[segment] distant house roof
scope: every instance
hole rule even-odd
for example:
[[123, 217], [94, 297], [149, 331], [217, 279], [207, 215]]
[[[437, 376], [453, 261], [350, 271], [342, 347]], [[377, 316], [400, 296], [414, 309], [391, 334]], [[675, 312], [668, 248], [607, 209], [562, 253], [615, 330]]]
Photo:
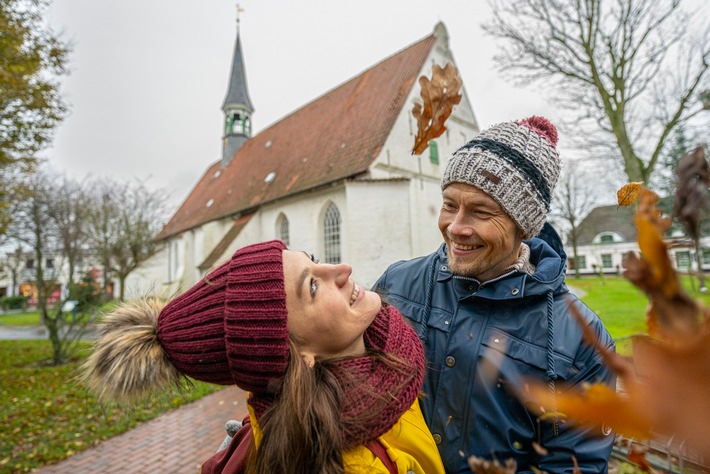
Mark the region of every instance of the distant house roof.
[[350, 177], [365, 173], [379, 154], [436, 40], [432, 34], [381, 62], [287, 116], [244, 143], [226, 167], [222, 168], [219, 160], [210, 166], [185, 201], [156, 238], [160, 240], [217, 219], [251, 210], [264, 203]]
[[[577, 242], [579, 246], [591, 243], [594, 237], [603, 232], [613, 232], [621, 235], [626, 242], [637, 241], [637, 231], [634, 221], [636, 206], [625, 206], [609, 205], [593, 209], [584, 220], [580, 223]], [[656, 207], [665, 215], [672, 215], [674, 202], [674, 196], [660, 197]], [[664, 238], [676, 238], [680, 235], [685, 236], [687, 232], [682, 223], [675, 218], [670, 229], [665, 233]], [[701, 210], [700, 217], [700, 236], [710, 236], [710, 219], [707, 212]]]
[[583, 245], [591, 243], [594, 237], [603, 232], [613, 232], [622, 236], [625, 241], [636, 241], [637, 232], [634, 223], [634, 214], [635, 210], [633, 206], [628, 207], [613, 205], [594, 208], [580, 224], [578, 229], [577, 240], [578, 245]]

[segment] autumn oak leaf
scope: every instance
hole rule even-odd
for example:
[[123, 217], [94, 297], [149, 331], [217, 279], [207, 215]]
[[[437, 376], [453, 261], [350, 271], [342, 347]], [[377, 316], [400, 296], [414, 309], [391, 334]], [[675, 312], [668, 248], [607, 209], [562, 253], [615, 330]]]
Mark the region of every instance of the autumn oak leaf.
[[623, 206], [629, 206], [635, 203], [639, 196], [643, 188], [643, 182], [632, 182], [625, 185], [617, 191], [617, 195], [618, 205]]
[[430, 81], [425, 75], [419, 78], [422, 102], [414, 105], [412, 112], [417, 121], [417, 133], [412, 154], [421, 155], [428, 146], [430, 141], [438, 137], [446, 130], [445, 122], [451, 114], [454, 106], [460, 102], [462, 97], [459, 92], [462, 85], [462, 82], [456, 70], [450, 62], [443, 68], [437, 65], [432, 66], [432, 77]]

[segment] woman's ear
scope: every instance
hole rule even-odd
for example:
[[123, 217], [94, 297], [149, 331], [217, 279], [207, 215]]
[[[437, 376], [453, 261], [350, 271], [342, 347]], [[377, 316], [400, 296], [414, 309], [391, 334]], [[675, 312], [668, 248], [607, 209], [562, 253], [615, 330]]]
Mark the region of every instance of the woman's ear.
[[303, 351], [299, 353], [306, 364], [309, 368], [313, 368], [315, 364], [315, 357], [313, 353], [305, 351]]

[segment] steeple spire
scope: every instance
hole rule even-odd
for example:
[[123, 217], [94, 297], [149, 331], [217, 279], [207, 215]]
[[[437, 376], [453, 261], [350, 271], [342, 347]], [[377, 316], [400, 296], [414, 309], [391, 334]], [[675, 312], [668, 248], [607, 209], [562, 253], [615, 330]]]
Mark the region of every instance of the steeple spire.
[[233, 156], [246, 140], [251, 137], [252, 128], [251, 115], [254, 111], [248, 92], [243, 56], [241, 47], [239, 27], [240, 21], [239, 13], [244, 10], [237, 3], [237, 32], [228, 90], [222, 108], [225, 115], [225, 123], [223, 139], [223, 147], [222, 166], [228, 165]]

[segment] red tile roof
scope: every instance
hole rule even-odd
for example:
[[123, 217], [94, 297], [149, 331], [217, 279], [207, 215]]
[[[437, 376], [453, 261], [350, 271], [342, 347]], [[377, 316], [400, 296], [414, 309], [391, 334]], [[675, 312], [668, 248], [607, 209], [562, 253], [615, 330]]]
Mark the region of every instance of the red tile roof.
[[[366, 172], [379, 154], [436, 40], [433, 34], [379, 63], [352, 79], [299, 109], [245, 142], [227, 166], [222, 168], [219, 161], [211, 165], [182, 205], [156, 238], [163, 239], [211, 221], [253, 209], [261, 204]], [[271, 173], [275, 173], [272, 180], [267, 182]]]

